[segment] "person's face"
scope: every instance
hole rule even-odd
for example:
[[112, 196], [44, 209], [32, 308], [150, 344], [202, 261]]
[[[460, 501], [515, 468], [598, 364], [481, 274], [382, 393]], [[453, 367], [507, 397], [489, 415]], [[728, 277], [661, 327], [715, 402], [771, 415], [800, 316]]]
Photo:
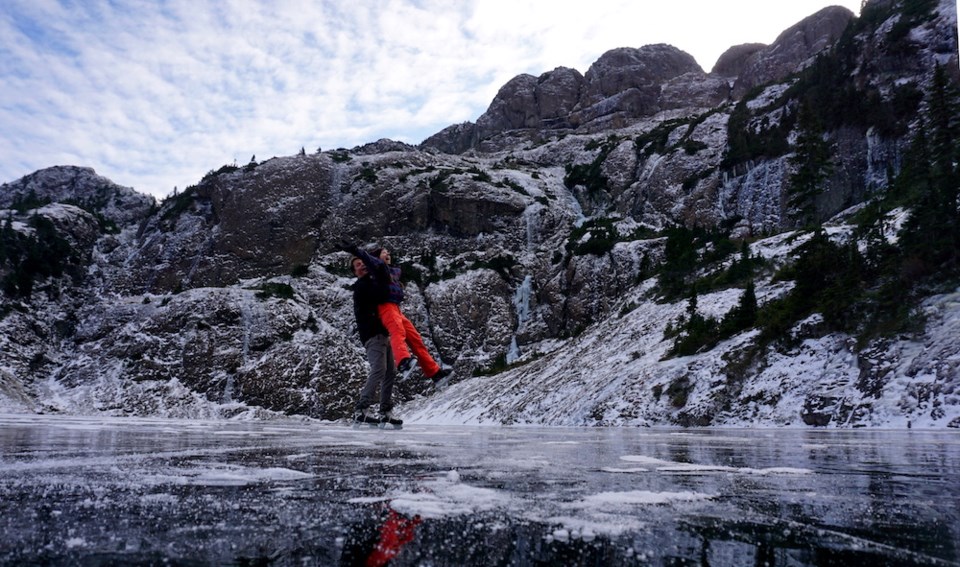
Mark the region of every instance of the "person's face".
[[380, 259], [387, 264], [391, 264], [391, 256], [389, 251], [385, 248], [383, 248], [380, 253], [379, 256]]
[[352, 265], [353, 271], [357, 278], [361, 278], [367, 275], [368, 272], [366, 266], [361, 259], [353, 259]]

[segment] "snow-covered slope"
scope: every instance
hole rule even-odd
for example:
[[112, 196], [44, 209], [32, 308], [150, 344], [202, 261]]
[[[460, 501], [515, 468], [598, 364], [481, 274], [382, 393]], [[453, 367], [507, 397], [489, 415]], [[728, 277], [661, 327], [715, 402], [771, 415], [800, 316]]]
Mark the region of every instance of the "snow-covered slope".
[[[921, 337], [882, 341], [863, 351], [856, 349], [856, 338], [841, 334], [818, 333], [818, 314], [802, 322], [793, 330], [800, 343], [788, 349], [768, 348], [761, 363], [747, 369], [737, 368], [741, 351], [750, 347], [757, 331], [749, 331], [724, 342], [707, 353], [678, 358], [666, 358], [672, 342], [664, 339], [664, 329], [684, 312], [686, 305], [645, 301], [629, 311], [592, 326], [579, 337], [565, 341], [549, 341], [530, 349], [512, 368], [496, 376], [471, 378], [433, 395], [417, 399], [403, 408], [407, 418], [414, 422], [468, 424], [613, 425], [650, 425], [665, 424], [743, 426], [789, 426], [828, 425], [834, 427], [960, 427], [960, 289], [953, 293], [928, 298], [923, 307], [928, 326]], [[698, 304], [705, 315], [720, 317], [736, 305], [742, 290], [734, 289], [701, 296]], [[756, 289], [762, 303], [786, 291], [785, 286], [773, 284]], [[782, 235], [754, 245], [759, 250], [784, 252]], [[642, 295], [652, 282], [646, 282], [630, 295]]]

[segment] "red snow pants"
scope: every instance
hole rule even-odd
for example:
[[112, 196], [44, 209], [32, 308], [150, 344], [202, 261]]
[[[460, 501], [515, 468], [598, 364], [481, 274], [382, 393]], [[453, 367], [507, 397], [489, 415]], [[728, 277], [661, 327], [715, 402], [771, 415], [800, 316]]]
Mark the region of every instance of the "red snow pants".
[[378, 306], [378, 312], [382, 323], [388, 332], [395, 362], [399, 364], [402, 360], [411, 356], [411, 349], [426, 377], [430, 378], [439, 372], [440, 367], [429, 353], [420, 334], [406, 316], [402, 314], [398, 305], [394, 303], [383, 303]]

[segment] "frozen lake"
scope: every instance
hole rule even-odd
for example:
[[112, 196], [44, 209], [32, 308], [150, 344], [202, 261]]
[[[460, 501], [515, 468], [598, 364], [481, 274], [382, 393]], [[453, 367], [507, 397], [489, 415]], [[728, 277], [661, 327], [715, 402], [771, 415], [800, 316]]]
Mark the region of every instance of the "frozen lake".
[[358, 430], [346, 425], [290, 422], [213, 422], [0, 415], [0, 564], [155, 564], [386, 565], [524, 565], [960, 565], [960, 435], [957, 431], [592, 429], [408, 426], [400, 431]]

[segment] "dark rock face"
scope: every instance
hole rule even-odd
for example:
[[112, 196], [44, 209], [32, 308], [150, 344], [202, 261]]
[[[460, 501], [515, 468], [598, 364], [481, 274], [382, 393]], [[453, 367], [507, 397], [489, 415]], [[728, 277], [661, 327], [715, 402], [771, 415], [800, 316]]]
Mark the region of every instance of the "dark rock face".
[[[147, 415], [167, 412], [160, 395], [152, 407], [140, 407], [140, 389], [152, 384], [178, 384], [184, 389], [180, 396], [198, 396], [204, 400], [227, 405], [240, 401], [274, 411], [328, 417], [350, 413], [352, 397], [366, 375], [363, 361], [351, 344], [349, 334], [328, 327], [319, 328], [309, 311], [300, 303], [269, 297], [256, 289], [202, 288], [171, 296], [167, 301], [110, 306], [104, 315], [83, 325], [77, 332], [78, 356], [59, 369], [57, 377], [62, 384], [75, 387], [103, 379], [102, 372], [120, 371], [86, 364], [88, 357], [128, 361], [125, 382], [118, 383], [110, 401], [134, 414]], [[322, 384], [324, 375], [338, 375], [338, 381]]]
[[734, 97], [739, 98], [755, 87], [769, 82], [781, 79], [805, 66], [816, 54], [833, 45], [854, 17], [853, 13], [844, 7], [832, 6], [823, 9], [786, 30], [768, 47], [758, 50], [741, 65], [741, 71], [734, 85]]
[[131, 188], [121, 186], [106, 178], [97, 174], [91, 167], [57, 166], [41, 170], [10, 183], [6, 183], [0, 186], [0, 209], [11, 207], [14, 203], [31, 197], [42, 202], [66, 202], [81, 206], [89, 210], [98, 212], [106, 218], [118, 224], [136, 223], [145, 218], [156, 204], [152, 197], [137, 192]]
[[441, 354], [448, 358], [455, 358], [457, 353], [484, 351], [502, 352], [508, 349], [516, 318], [510, 299], [513, 289], [509, 282], [494, 270], [483, 269], [456, 277], [441, 286], [431, 286], [426, 289], [424, 298], [429, 305], [434, 337]]
[[426, 139], [421, 143], [421, 147], [426, 148], [432, 148], [448, 154], [460, 154], [465, 152], [472, 148], [476, 142], [476, 125], [471, 122], [466, 122], [450, 126], [431, 136]]
[[477, 127], [478, 137], [483, 139], [505, 130], [536, 128], [540, 125], [539, 112], [536, 96], [537, 78], [530, 75], [523, 74], [513, 78], [500, 89], [486, 112], [477, 120]]
[[[511, 80], [500, 90], [488, 109], [477, 121], [476, 142], [489, 139], [505, 131], [525, 129], [570, 129], [587, 125], [610, 115], [617, 115], [614, 126], [624, 126], [627, 120], [654, 114], [661, 109], [661, 85], [686, 73], [704, 74], [692, 56], [669, 45], [659, 44], [638, 48], [621, 48], [608, 51], [599, 58], [583, 76], [574, 69], [560, 67], [537, 78], [529, 75], [520, 75]], [[602, 126], [611, 127], [609, 117]], [[704, 90], [714, 90], [715, 86], [710, 85]], [[674, 100], [673, 106], [684, 104]]]
[[731, 47], [721, 55], [711, 71], [711, 74], [735, 78], [741, 74], [748, 64], [753, 56], [767, 47], [766, 44], [756, 43], [749, 43]]
[[212, 244], [212, 254], [218, 260], [198, 267], [197, 277], [212, 283], [230, 282], [266, 272], [289, 273], [294, 266], [308, 264], [315, 248], [316, 229], [329, 212], [329, 190], [332, 185], [334, 167], [328, 160], [318, 156], [291, 158], [299, 161], [298, 167], [290, 168], [284, 159], [277, 159], [260, 165], [253, 174], [238, 178], [222, 179], [201, 187], [198, 197], [210, 199], [211, 214], [217, 220], [218, 234]]
[[705, 74], [692, 56], [672, 46], [664, 44], [649, 45], [639, 48], [617, 48], [604, 53], [582, 76], [576, 70], [561, 67], [540, 76], [519, 75], [504, 85], [476, 124], [466, 123], [450, 127], [428, 138], [421, 145], [449, 153], [460, 153], [476, 148], [486, 152], [499, 151], [510, 146], [511, 141], [502, 137], [512, 131], [528, 131], [520, 140], [537, 139], [530, 131], [555, 130], [559, 131], [578, 130], [590, 132], [623, 127], [664, 110], [698, 107], [709, 108], [741, 97], [756, 86], [784, 78], [802, 68], [817, 54], [832, 46], [855, 15], [843, 7], [827, 7], [783, 32], [772, 45], [748, 44], [732, 47], [721, 56], [710, 75]]
[[477, 121], [477, 139], [488, 139], [499, 133], [509, 130], [546, 128], [551, 129], [572, 127], [569, 121], [570, 114], [579, 103], [585, 84], [584, 78], [577, 70], [560, 67], [537, 78], [530, 75], [518, 75], [501, 88], [488, 109]]
[[374, 142], [366, 144], [353, 148], [352, 153], [362, 155], [374, 155], [395, 152], [407, 152], [415, 149], [414, 146], [401, 142], [384, 138]]
[[633, 90], [638, 91], [637, 100], [645, 103], [633, 109], [637, 116], [652, 114], [659, 96], [659, 88], [662, 83], [688, 72], [703, 72], [692, 56], [672, 46], [664, 44], [656, 44], [638, 48], [618, 48], [604, 53], [589, 69], [584, 76], [587, 86], [581, 101], [581, 107], [593, 106], [608, 98]]
[[460, 189], [458, 195], [449, 192], [434, 194], [430, 200], [430, 222], [435, 226], [443, 227], [448, 233], [460, 237], [475, 237], [483, 233], [498, 232], [508, 228], [506, 224], [512, 224], [509, 219], [516, 219], [524, 211], [526, 204], [520, 198], [510, 195], [482, 195], [468, 186]]
[[101, 229], [98, 220], [89, 212], [76, 206], [58, 203], [44, 206], [34, 210], [33, 213], [46, 219], [55, 227], [56, 232], [68, 242], [74, 256], [88, 260], [95, 244], [101, 235]]
[[[701, 100], [704, 107], [726, 99], [727, 89], [720, 81], [704, 80], [703, 71], [691, 56], [671, 46], [660, 44], [638, 48], [621, 48], [608, 51], [595, 62], [584, 76], [574, 69], [560, 67], [538, 77], [523, 74], [515, 77], [502, 87], [487, 110], [474, 125], [467, 123], [450, 127], [424, 141], [421, 146], [457, 154], [478, 147], [490, 152], [508, 146], [509, 142], [484, 143], [510, 131], [527, 130], [567, 130], [587, 127], [594, 131], [601, 128], [620, 127], [639, 117], [651, 115], [665, 108], [678, 108], [691, 103], [682, 97], [692, 96]], [[666, 100], [661, 100], [662, 85], [687, 73], [691, 76], [667, 89]]]
[[661, 88], [659, 107], [661, 111], [690, 108], [714, 108], [732, 99], [729, 81], [725, 78], [694, 71], [679, 76], [665, 82]]
[[[313, 155], [273, 159], [258, 166], [254, 170], [210, 175], [193, 189], [169, 200], [141, 231], [139, 252], [125, 288], [138, 291], [161, 292], [183, 287], [228, 285], [240, 279], [267, 273], [290, 273], [295, 266], [308, 264], [315, 249], [317, 229], [329, 211], [329, 193], [336, 168], [330, 157]], [[291, 161], [297, 162], [297, 167], [288, 167]]]
[[569, 117], [581, 100], [586, 83], [585, 79], [577, 70], [564, 67], [558, 67], [552, 71], [544, 74], [539, 77], [535, 94], [536, 94], [542, 128], [554, 129], [574, 127], [569, 121]]

